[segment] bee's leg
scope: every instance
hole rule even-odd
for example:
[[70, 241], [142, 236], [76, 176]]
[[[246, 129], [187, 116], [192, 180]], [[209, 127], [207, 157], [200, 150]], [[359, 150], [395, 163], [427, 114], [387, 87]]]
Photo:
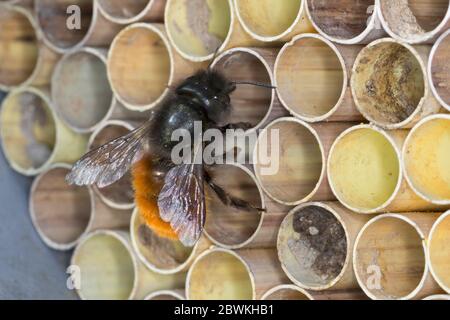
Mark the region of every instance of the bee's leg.
[[221, 187], [213, 182], [211, 177], [205, 168], [204, 172], [205, 180], [221, 201], [224, 205], [233, 207], [240, 210], [249, 211], [253, 211], [266, 212], [266, 209], [257, 207], [250, 203], [242, 199], [237, 198], [231, 195]]
[[231, 123], [225, 126], [220, 128], [220, 129], [222, 132], [226, 132], [226, 130], [238, 130], [240, 129], [246, 131], [254, 127], [251, 123], [245, 122], [240, 122], [236, 123]]

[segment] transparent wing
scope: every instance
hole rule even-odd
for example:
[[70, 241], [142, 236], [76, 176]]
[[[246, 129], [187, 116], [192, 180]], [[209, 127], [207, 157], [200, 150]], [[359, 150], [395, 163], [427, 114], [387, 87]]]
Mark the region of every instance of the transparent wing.
[[200, 237], [205, 223], [205, 201], [204, 188], [203, 165], [197, 164], [184, 164], [173, 168], [166, 174], [165, 183], [159, 195], [158, 204], [161, 218], [165, 221], [169, 222], [183, 244], [188, 247], [194, 246]]
[[113, 140], [89, 152], [80, 159], [73, 167], [71, 171], [67, 176], [66, 179], [69, 184], [82, 185], [90, 185], [97, 184], [98, 187], [102, 188], [107, 186], [122, 178], [132, 165], [142, 157], [144, 151], [146, 139], [148, 138], [151, 126], [151, 121], [148, 121], [144, 124], [128, 134]]

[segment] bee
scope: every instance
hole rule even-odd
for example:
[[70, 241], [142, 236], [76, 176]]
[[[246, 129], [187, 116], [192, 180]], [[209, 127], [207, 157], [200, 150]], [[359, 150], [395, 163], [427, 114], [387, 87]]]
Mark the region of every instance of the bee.
[[[207, 184], [224, 204], [244, 211], [265, 211], [248, 202], [234, 197], [213, 181], [203, 161], [196, 161], [176, 165], [171, 159], [171, 152], [177, 143], [171, 139], [173, 131], [182, 128], [194, 136], [194, 122], [201, 122], [203, 130], [214, 128], [224, 132], [228, 129], [247, 129], [252, 126], [248, 123], [227, 123], [232, 108], [230, 96], [236, 89], [237, 85], [252, 85], [275, 89], [271, 86], [259, 83], [230, 81], [220, 73], [208, 67], [181, 82], [178, 86], [170, 90], [170, 94], [151, 114], [149, 119], [139, 127], [128, 134], [113, 140], [86, 154], [75, 164], [66, 179], [69, 184], [82, 185], [96, 185], [100, 188], [108, 186], [121, 178], [131, 169], [136, 205], [148, 227], [161, 237], [180, 240], [183, 245], [189, 247], [195, 245], [202, 233], [206, 219], [204, 183]], [[192, 153], [198, 153], [199, 147], [192, 142]]]

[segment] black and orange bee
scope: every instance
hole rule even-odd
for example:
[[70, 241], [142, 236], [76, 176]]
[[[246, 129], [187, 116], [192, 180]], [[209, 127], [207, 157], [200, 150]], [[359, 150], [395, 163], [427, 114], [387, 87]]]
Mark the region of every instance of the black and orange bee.
[[136, 204], [147, 225], [157, 234], [163, 237], [180, 240], [185, 246], [193, 246], [201, 235], [205, 222], [205, 198], [204, 183], [208, 184], [224, 204], [246, 211], [254, 210], [258, 212], [263, 210], [245, 201], [232, 196], [212, 180], [203, 161], [175, 165], [171, 159], [171, 151], [178, 142], [172, 140], [172, 133], [177, 129], [183, 129], [194, 136], [194, 123], [201, 121], [203, 130], [214, 128], [224, 131], [228, 129], [248, 129], [250, 125], [246, 123], [226, 124], [232, 109], [230, 95], [239, 84], [255, 85], [273, 89], [273, 87], [258, 83], [230, 81], [219, 73], [208, 68], [186, 79], [173, 90], [167, 99], [153, 111], [148, 121], [130, 133], [89, 152], [76, 163], [67, 177], [68, 183], [79, 185], [96, 185], [101, 188], [109, 185], [120, 179], [131, 168]]

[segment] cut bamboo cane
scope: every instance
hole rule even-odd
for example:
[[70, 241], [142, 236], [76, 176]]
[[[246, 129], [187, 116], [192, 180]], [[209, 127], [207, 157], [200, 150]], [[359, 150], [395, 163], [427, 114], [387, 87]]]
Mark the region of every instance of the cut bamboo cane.
[[401, 150], [408, 132], [407, 130], [385, 131], [373, 125], [359, 125], [348, 129], [339, 136], [331, 148], [327, 166], [329, 183], [332, 190], [340, 202], [352, 211], [364, 214], [369, 214], [383, 212], [403, 212], [435, 210], [442, 210], [442, 207], [424, 200], [415, 194], [404, 178], [402, 170], [403, 165], [401, 161]]
[[[248, 81], [275, 86], [273, 70], [278, 49], [260, 48], [232, 48], [222, 53], [215, 59], [211, 65], [214, 69], [219, 71], [228, 79], [232, 81]], [[238, 85], [236, 91], [231, 94], [231, 104], [233, 107], [229, 122], [233, 123], [244, 122], [248, 122], [254, 126], [249, 131], [255, 131], [269, 122], [285, 114], [276, 94], [275, 90], [255, 86], [245, 85]]]
[[273, 288], [268, 291], [262, 296], [261, 300], [314, 300], [314, 298], [305, 290], [297, 286], [293, 285], [280, 285]]
[[253, 38], [243, 30], [235, 14], [233, 0], [167, 0], [165, 12], [165, 22], [167, 33], [171, 43], [177, 52], [183, 57], [192, 61], [206, 61], [214, 58], [215, 53], [223, 51], [231, 48], [242, 47], [260, 46], [261, 42]]
[[[104, 188], [99, 188], [93, 185], [93, 189], [103, 202], [109, 206], [116, 209], [128, 210], [134, 208], [134, 193], [132, 185], [132, 180], [130, 172], [128, 172], [118, 181]], [[91, 136], [88, 143], [88, 151], [93, 150], [116, 138], [127, 134], [132, 131], [135, 127], [133, 124], [122, 121], [115, 120], [111, 120], [106, 122], [95, 131]]]
[[324, 123], [311, 125], [295, 118], [280, 118], [268, 125], [260, 134], [253, 155], [253, 164], [257, 179], [266, 194], [274, 200], [282, 204], [292, 206], [312, 200], [325, 201], [335, 199], [328, 185], [326, 173], [326, 161], [329, 150], [336, 137], [351, 126], [351, 123]]
[[450, 300], [450, 295], [434, 295], [427, 297], [422, 300], [440, 300], [444, 301], [446, 300]]
[[108, 77], [117, 99], [126, 107], [132, 110], [141, 111], [150, 109], [163, 100], [168, 94], [171, 86], [203, 67], [205, 65], [189, 63], [181, 57], [171, 48], [162, 24], [154, 24], [136, 23], [122, 30], [113, 41], [108, 58]]
[[369, 219], [369, 217], [355, 214], [336, 202], [311, 202], [299, 206], [291, 210], [282, 222], [278, 235], [277, 249], [279, 259], [286, 274], [293, 283], [304, 289], [317, 291], [326, 290], [353, 290], [359, 288], [352, 266], [352, 255], [355, 239], [360, 230]]
[[402, 153], [405, 177], [411, 189], [415, 191], [417, 195], [427, 201], [440, 205], [450, 205], [450, 115], [438, 114], [426, 118], [419, 122], [410, 132], [406, 138]]
[[201, 237], [194, 247], [184, 247], [180, 241], [163, 238], [157, 235], [149, 228], [141, 217], [138, 209], [135, 209], [132, 216], [130, 227], [131, 240], [133, 248], [140, 260], [148, 269], [161, 274], [173, 274], [186, 271], [195, 259], [200, 254], [210, 247], [211, 243], [205, 237]]
[[37, 23], [43, 35], [44, 42], [52, 49], [60, 53], [64, 53], [78, 49], [84, 46], [100, 47], [109, 45], [114, 37], [120, 30], [122, 26], [107, 20], [99, 10], [97, 1], [76, 0], [68, 2], [67, 0], [35, 0], [34, 9], [37, 14]]
[[42, 37], [36, 26], [36, 22], [29, 9], [0, 3], [0, 90], [9, 91], [17, 87], [34, 86], [44, 86], [50, 84], [50, 77], [59, 56], [42, 43], [40, 41]]
[[436, 281], [444, 291], [450, 294], [450, 221], [450, 211], [448, 211], [440, 217], [434, 224], [430, 233], [428, 244], [427, 257], [431, 273]]
[[431, 88], [437, 100], [450, 112], [450, 67], [448, 61], [450, 61], [450, 28], [442, 34], [442, 35], [436, 42], [433, 47], [430, 56], [428, 67], [428, 76]]
[[358, 45], [348, 46], [336, 45], [319, 35], [315, 34], [302, 34], [295, 37], [281, 49], [275, 64], [275, 83], [280, 101], [293, 115], [305, 121], [316, 122], [325, 120], [330, 121], [360, 121], [365, 120], [357, 109], [352, 96], [350, 86], [350, 75], [355, 60], [362, 47]]
[[[264, 219], [265, 214], [254, 211], [239, 210], [223, 204], [211, 189], [208, 186], [205, 190], [207, 197], [206, 204], [207, 215], [205, 227], [205, 234], [213, 243], [221, 247], [232, 249], [236, 249], [244, 247], [253, 242], [260, 230]], [[247, 201], [255, 206], [263, 208], [265, 207], [263, 191], [259, 187], [254, 175], [250, 170], [243, 166], [238, 164], [226, 164], [212, 166], [208, 171], [215, 182], [231, 194], [236, 197]]]
[[13, 169], [24, 175], [31, 176], [36, 175], [44, 171], [53, 163], [61, 162], [70, 163], [74, 162], [82, 156], [86, 149], [87, 137], [77, 134], [68, 128], [56, 117], [47, 90], [30, 87], [13, 90], [3, 102], [0, 114], [0, 136], [4, 153], [6, 158]]
[[376, 8], [377, 4], [375, 0], [365, 0], [361, 1], [347, 0], [343, 1], [311, 0], [304, 0], [307, 2], [306, 7], [307, 16], [321, 35], [331, 41], [343, 44], [355, 44], [368, 43], [376, 39], [383, 37], [385, 33], [380, 24]]
[[162, 290], [151, 293], [143, 300], [162, 300], [166, 301], [175, 300], [185, 300], [185, 295], [184, 291], [180, 290]]
[[48, 170], [37, 177], [34, 181], [31, 190], [29, 202], [30, 212], [31, 218], [34, 226], [44, 243], [54, 250], [69, 250], [76, 246], [76, 245], [83, 236], [94, 230], [101, 229], [106, 229], [125, 228], [130, 224], [131, 211], [126, 211], [114, 210], [105, 206], [99, 198], [95, 197], [91, 189], [84, 187], [69, 186], [65, 180], [66, 175], [70, 172], [71, 166], [66, 164], [55, 164]]
[[77, 291], [80, 297], [84, 300], [123, 300], [132, 299], [141, 300], [145, 298], [148, 293], [160, 290], [165, 290], [180, 289], [184, 287], [184, 283], [186, 276], [185, 272], [172, 275], [162, 275], [149, 270], [141, 263], [133, 251], [128, 233], [121, 231], [112, 231], [100, 230], [90, 234], [83, 238], [75, 250], [72, 259], [72, 265], [78, 267], [81, 273], [80, 277], [81, 285]]
[[188, 300], [253, 300], [260, 299], [265, 292], [277, 285], [289, 282], [282, 271], [276, 258], [276, 249], [257, 249], [233, 251], [226, 249], [212, 248], [203, 253], [195, 260], [188, 273], [186, 283], [186, 295]]
[[245, 31], [255, 39], [264, 42], [283, 42], [288, 41], [294, 36], [301, 33], [314, 32], [315, 30], [306, 14], [306, 4], [305, 0], [286, 1], [268, 0], [234, 0], [234, 5], [236, 9], [236, 14], [239, 21]]
[[427, 0], [423, 1], [417, 0], [377, 0], [378, 4], [377, 8], [382, 26], [391, 37], [397, 40], [412, 43], [432, 43], [444, 32], [450, 27], [450, 8], [448, 0]]
[[140, 21], [163, 22], [164, 18], [164, 8], [167, 0], [137, 0], [132, 1], [114, 0], [97, 0], [99, 5], [100, 10], [107, 19], [119, 24], [128, 24]]
[[390, 38], [384, 38], [371, 43], [361, 51], [356, 59], [353, 69], [351, 82], [352, 92], [357, 108], [368, 120], [385, 129], [410, 128], [423, 117], [440, 112], [441, 106], [433, 95], [429, 85], [427, 73], [428, 60], [431, 47], [426, 45], [413, 47]]
[[371, 299], [421, 299], [433, 294], [438, 294], [442, 291], [429, 273], [429, 267], [426, 257], [426, 244], [431, 227], [439, 215], [438, 213], [408, 213], [404, 214], [385, 214], [372, 219], [364, 226], [358, 235], [354, 248], [354, 269], [360, 286]]

